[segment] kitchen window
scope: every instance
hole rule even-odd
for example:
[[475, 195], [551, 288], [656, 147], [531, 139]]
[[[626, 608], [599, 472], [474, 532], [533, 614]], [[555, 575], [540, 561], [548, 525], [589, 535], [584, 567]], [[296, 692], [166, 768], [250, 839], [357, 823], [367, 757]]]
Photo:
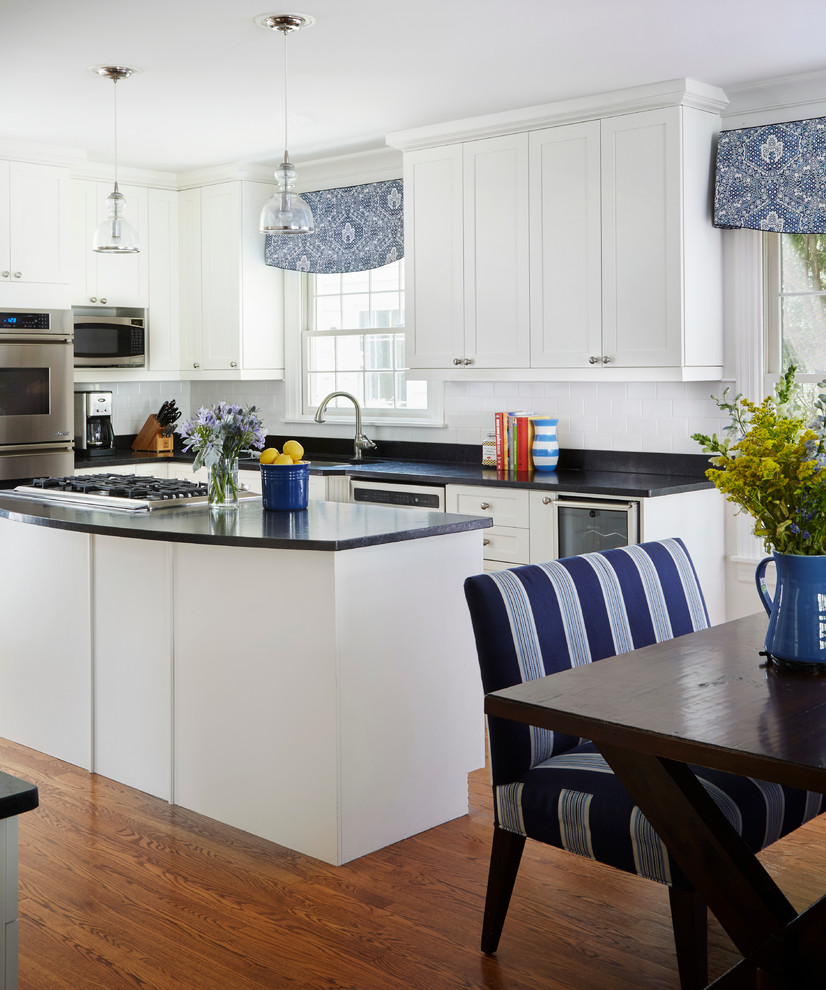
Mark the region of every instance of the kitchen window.
[[[380, 268], [356, 273], [302, 275], [301, 416], [312, 415], [327, 393], [340, 390], [350, 392], [360, 401], [365, 420], [426, 425], [442, 425], [441, 392], [426, 381], [408, 381], [405, 372], [405, 345], [404, 260]], [[345, 417], [352, 417], [352, 404], [336, 398], [328, 408], [330, 421], [334, 420], [337, 407]]]
[[797, 380], [817, 382], [826, 375], [826, 234], [764, 234], [764, 276], [766, 344], [766, 372], [774, 378], [792, 363], [797, 367]]

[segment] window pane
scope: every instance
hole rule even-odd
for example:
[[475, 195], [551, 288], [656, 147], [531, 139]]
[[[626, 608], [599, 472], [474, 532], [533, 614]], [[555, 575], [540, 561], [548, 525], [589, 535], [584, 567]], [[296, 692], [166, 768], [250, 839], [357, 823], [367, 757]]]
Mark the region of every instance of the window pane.
[[380, 408], [393, 408], [395, 400], [394, 389], [394, 373], [366, 373], [365, 378], [365, 405]]
[[[361, 404], [364, 404], [362, 376], [360, 373], [345, 373], [336, 374], [336, 389], [349, 392], [357, 398]], [[338, 398], [334, 401], [337, 408], [353, 410], [353, 404], [349, 400]]]
[[333, 338], [325, 338], [335, 342], [336, 360], [336, 366], [339, 371], [360, 371], [363, 366], [363, 337], [359, 335], [349, 335]]
[[781, 292], [805, 292], [826, 290], [826, 235], [818, 234], [788, 234], [782, 236], [782, 269]]
[[319, 374], [311, 373], [307, 375], [308, 381], [308, 394], [310, 406], [318, 406], [326, 395], [336, 390], [336, 379], [334, 374]]
[[386, 290], [397, 290], [400, 286], [400, 277], [402, 273], [402, 269], [401, 264], [391, 264], [375, 270], [371, 271], [371, 289], [375, 292]]
[[343, 322], [341, 326], [348, 329], [356, 329], [370, 327], [369, 317], [370, 309], [369, 294], [362, 294], [346, 295], [342, 297], [342, 316]]
[[782, 301], [783, 344], [782, 348], [783, 368], [793, 363], [801, 374], [816, 374], [826, 369], [826, 296], [812, 295], [787, 296]]
[[316, 301], [316, 307], [315, 329], [320, 330], [342, 329], [341, 304], [341, 297], [337, 295], [331, 296], [319, 297]]
[[369, 335], [364, 338], [365, 342], [364, 355], [365, 368], [380, 370], [393, 368], [393, 335]]
[[320, 274], [315, 276], [315, 291], [316, 295], [340, 294], [341, 289], [341, 276], [338, 274]]
[[365, 272], [347, 273], [341, 275], [341, 291], [344, 293], [357, 293], [369, 291], [370, 281], [370, 271]]
[[372, 310], [372, 319], [371, 326], [378, 328], [399, 326], [401, 314], [399, 292], [382, 292], [373, 294], [371, 302]]
[[397, 404], [398, 408], [406, 408], [412, 410], [427, 409], [427, 381], [408, 381], [403, 373], [397, 373], [396, 378], [398, 395]]
[[309, 367], [315, 371], [335, 371], [336, 365], [336, 337], [315, 337], [310, 339], [309, 344], [310, 351], [309, 356]]

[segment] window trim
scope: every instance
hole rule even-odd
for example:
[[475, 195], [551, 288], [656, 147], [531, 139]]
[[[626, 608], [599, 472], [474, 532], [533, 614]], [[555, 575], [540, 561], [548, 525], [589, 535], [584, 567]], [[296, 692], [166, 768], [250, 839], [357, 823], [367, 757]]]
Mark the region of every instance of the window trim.
[[[285, 365], [285, 422], [307, 423], [314, 422], [314, 407], [304, 407], [304, 376], [308, 338], [304, 332], [308, 293], [307, 278], [301, 273], [293, 271], [284, 271]], [[363, 423], [375, 426], [404, 427], [444, 428], [444, 383], [428, 381], [428, 409], [413, 415], [406, 411], [395, 411], [381, 414], [369, 409], [363, 412]], [[345, 408], [339, 410], [330, 405], [325, 414], [328, 423], [342, 422], [351, 425], [353, 412]], [[376, 332], [393, 332], [393, 328], [377, 328]]]

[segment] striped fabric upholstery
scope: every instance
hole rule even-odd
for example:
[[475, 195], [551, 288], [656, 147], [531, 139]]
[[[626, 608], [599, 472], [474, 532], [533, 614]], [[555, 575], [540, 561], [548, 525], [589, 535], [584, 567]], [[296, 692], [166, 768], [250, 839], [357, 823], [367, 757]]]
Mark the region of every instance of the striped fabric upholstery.
[[[473, 625], [485, 693], [682, 635], [709, 626], [707, 610], [693, 565], [682, 540], [670, 539], [475, 576], [464, 583]], [[500, 827], [665, 883], [687, 885], [681, 871], [590, 741], [491, 717], [488, 721], [496, 824]], [[695, 767], [695, 774], [752, 851], [758, 851], [821, 812], [823, 796]]]

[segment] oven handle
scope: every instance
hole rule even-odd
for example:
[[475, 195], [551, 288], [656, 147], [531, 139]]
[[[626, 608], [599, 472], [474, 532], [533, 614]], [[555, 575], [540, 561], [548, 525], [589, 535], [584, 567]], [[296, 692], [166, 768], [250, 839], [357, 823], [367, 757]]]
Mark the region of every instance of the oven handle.
[[29, 455], [33, 454], [69, 450], [73, 450], [73, 441], [68, 441], [48, 442], [32, 444], [0, 444], [0, 457]]
[[15, 334], [2, 332], [0, 335], [0, 344], [6, 343], [11, 344], [47, 344], [51, 343], [62, 344], [72, 344], [74, 340], [73, 335], [63, 333], [51, 334], [53, 333], [23, 334]]

